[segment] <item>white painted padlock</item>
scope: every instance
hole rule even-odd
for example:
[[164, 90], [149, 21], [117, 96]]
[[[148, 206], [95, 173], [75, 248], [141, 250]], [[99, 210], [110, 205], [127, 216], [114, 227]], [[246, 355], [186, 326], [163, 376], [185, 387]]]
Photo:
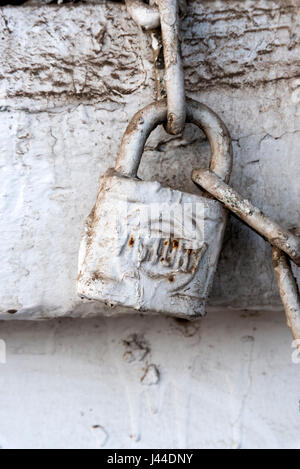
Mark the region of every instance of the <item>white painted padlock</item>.
[[[78, 292], [81, 297], [91, 300], [99, 300], [111, 306], [119, 305], [143, 312], [153, 312], [191, 319], [205, 314], [205, 306], [220, 253], [227, 216], [227, 212], [220, 203], [206, 196], [186, 193], [163, 186], [159, 183], [140, 180], [137, 176], [137, 171], [147, 138], [156, 126], [165, 122], [167, 115], [167, 102], [163, 100], [148, 106], [136, 114], [129, 125], [124, 135], [115, 168], [108, 170], [100, 180], [100, 187], [96, 203], [87, 220], [80, 248], [79, 261]], [[225, 126], [218, 116], [207, 107], [193, 100], [187, 100], [187, 121], [201, 127], [208, 137], [211, 147], [211, 160], [210, 169], [228, 183], [232, 166], [232, 154], [231, 139]]]

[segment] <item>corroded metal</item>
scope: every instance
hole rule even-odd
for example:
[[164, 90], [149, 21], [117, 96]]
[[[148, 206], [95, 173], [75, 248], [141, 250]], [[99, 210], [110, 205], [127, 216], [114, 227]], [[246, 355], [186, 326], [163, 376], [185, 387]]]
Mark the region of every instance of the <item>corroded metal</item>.
[[152, 4], [146, 4], [140, 0], [125, 0], [128, 12], [136, 23], [150, 33], [153, 55], [155, 79], [156, 85], [157, 97], [158, 101], [167, 97], [165, 82], [165, 72], [163, 48], [163, 44], [160, 23], [160, 14], [156, 5]]
[[[206, 301], [211, 287], [221, 248], [227, 217], [227, 212], [218, 201], [203, 196], [183, 192], [166, 187], [157, 182], [141, 181], [136, 176], [146, 140], [153, 129], [167, 120], [167, 101], [163, 100], [152, 104], [137, 113], [130, 123], [124, 135], [115, 168], [108, 170], [101, 180], [97, 201], [87, 221], [80, 248], [79, 261], [78, 292], [82, 298], [102, 301], [111, 306], [123, 306], [143, 312], [154, 312], [191, 319], [205, 314]], [[221, 120], [208, 107], [188, 99], [187, 106], [188, 121], [200, 126], [206, 133], [212, 148], [212, 166], [224, 180], [228, 180], [232, 164], [232, 152], [230, 136]], [[165, 209], [174, 213], [170, 218], [161, 215]], [[151, 211], [150, 219], [141, 215]]]
[[168, 103], [168, 108], [167, 131], [172, 134], [179, 134], [183, 129], [185, 122], [186, 113], [185, 106], [185, 96], [184, 77], [181, 53], [180, 28], [179, 11], [178, 0], [157, 0], [160, 14], [165, 70], [165, 79]]
[[250, 201], [244, 198], [232, 188], [218, 177], [213, 171], [197, 169], [192, 172], [192, 180], [198, 184], [214, 197], [221, 202], [230, 210], [267, 240], [274, 246], [285, 252], [299, 267], [300, 265], [300, 238], [290, 231], [285, 229], [277, 223], [273, 221], [268, 217], [259, 209], [254, 206]]
[[[149, 5], [137, 0], [126, 0], [127, 9], [135, 22], [147, 30], [151, 30], [152, 44], [154, 59], [157, 94], [159, 99], [167, 97], [168, 101], [168, 116], [166, 126], [166, 130], [172, 134], [179, 134], [183, 130], [186, 115], [184, 77], [181, 53], [179, 6], [181, 6], [181, 10], [185, 10], [185, 2], [180, 2], [177, 0], [156, 0], [158, 8], [154, 5]], [[157, 29], [160, 24], [161, 30]]]
[[[294, 338], [299, 351], [300, 351], [300, 295], [297, 281], [293, 273], [290, 261], [286, 255], [280, 249], [273, 247], [272, 252], [272, 262], [276, 276], [280, 294], [284, 307], [287, 319], [287, 323], [292, 332]], [[296, 234], [300, 235], [300, 229], [298, 229]]]
[[[164, 123], [167, 117], [167, 100], [162, 100], [151, 104], [135, 114], [128, 127], [123, 137], [116, 163], [116, 170], [121, 174], [128, 175], [135, 178], [144, 147], [146, 141], [152, 130], [158, 125]], [[210, 169], [216, 173], [225, 183], [229, 181], [232, 168], [232, 150], [231, 139], [227, 129], [222, 120], [209, 108], [203, 104], [188, 98], [186, 103], [187, 117], [187, 122], [192, 123], [202, 128], [208, 138], [211, 148], [211, 158]]]
[[[155, 29], [160, 26], [160, 13], [157, 7], [155, 0], [153, 0], [148, 4], [140, 0], [125, 0], [126, 7], [129, 13], [132, 18], [138, 25], [147, 30]], [[187, 7], [186, 0], [179, 0], [179, 5], [180, 12], [183, 16], [186, 12]]]

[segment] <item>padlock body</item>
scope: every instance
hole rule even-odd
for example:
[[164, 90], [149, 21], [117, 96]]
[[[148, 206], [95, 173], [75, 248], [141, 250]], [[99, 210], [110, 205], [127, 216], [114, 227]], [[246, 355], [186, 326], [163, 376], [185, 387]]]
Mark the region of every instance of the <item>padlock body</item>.
[[128, 313], [133, 311], [159, 313], [189, 319], [204, 315], [206, 302], [211, 287], [221, 248], [227, 216], [227, 212], [218, 201], [193, 194], [186, 193], [163, 186], [159, 183], [140, 180], [123, 176], [111, 169], [100, 179], [100, 187], [96, 203], [86, 222], [79, 253], [79, 272], [77, 286], [79, 295], [85, 299], [104, 301], [107, 305], [128, 307]]

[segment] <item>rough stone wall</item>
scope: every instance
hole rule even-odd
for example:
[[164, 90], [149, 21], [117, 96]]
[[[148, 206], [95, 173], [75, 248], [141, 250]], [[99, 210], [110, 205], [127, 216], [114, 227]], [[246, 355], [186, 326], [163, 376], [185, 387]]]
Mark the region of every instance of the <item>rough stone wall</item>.
[[[0, 92], [1, 224], [0, 319], [54, 317], [63, 315], [84, 316], [108, 312], [96, 304], [85, 304], [77, 298], [75, 288], [78, 249], [83, 223], [96, 198], [99, 177], [114, 162], [123, 132], [132, 115], [143, 106], [155, 99], [152, 54], [148, 36], [129, 18], [124, 5], [110, 2], [95, 4], [68, 4], [60, 5], [26, 4], [21, 7], [6, 6], [0, 9]], [[187, 94], [211, 106], [223, 119], [232, 134], [234, 149], [234, 167], [231, 184], [286, 227], [299, 224], [299, 182], [300, 78], [299, 55], [300, 1], [203, 1], [195, 0], [188, 3], [187, 16], [183, 23], [183, 49]], [[227, 232], [222, 255], [210, 301], [211, 306], [258, 309], [273, 309], [280, 306], [268, 245], [236, 219], [231, 219]], [[209, 148], [200, 131], [188, 127], [181, 138], [172, 138], [159, 129], [149, 139], [140, 170], [140, 177], [158, 180], [178, 189], [196, 191], [190, 179], [191, 168], [208, 164]]]

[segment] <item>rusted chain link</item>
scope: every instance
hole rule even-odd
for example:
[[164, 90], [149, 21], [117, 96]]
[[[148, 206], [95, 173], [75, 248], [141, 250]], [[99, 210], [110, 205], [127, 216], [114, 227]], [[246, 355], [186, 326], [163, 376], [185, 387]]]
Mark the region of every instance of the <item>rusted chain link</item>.
[[192, 172], [192, 180], [198, 184], [214, 197], [226, 206], [230, 210], [267, 240], [274, 246], [284, 252], [300, 267], [300, 238], [288, 230], [281, 227], [278, 223], [274, 222], [261, 211], [252, 204], [249, 200], [245, 199], [232, 188], [224, 182], [213, 172], [208, 170], [197, 169]]
[[160, 25], [160, 14], [158, 9], [156, 6], [147, 4], [140, 0], [125, 0], [126, 7], [129, 13], [132, 18], [138, 25], [147, 30], [158, 28]]
[[[290, 328], [298, 349], [300, 352], [300, 298], [299, 287], [293, 273], [291, 264], [286, 254], [277, 248], [273, 247], [272, 252], [272, 263], [276, 276], [279, 290], [286, 314], [288, 327]], [[300, 228], [294, 231], [296, 235], [300, 236]]]
[[[146, 141], [152, 130], [158, 125], [163, 123], [167, 116], [167, 100], [161, 100], [147, 106], [135, 114], [123, 137], [115, 168], [118, 173], [132, 177], [136, 177], [139, 164]], [[232, 170], [232, 149], [231, 140], [228, 131], [220, 118], [209, 108], [203, 104], [191, 99], [187, 99], [187, 121], [201, 127], [207, 136], [211, 147], [211, 159], [210, 168], [217, 173], [221, 180], [228, 181]]]
[[[166, 95], [168, 103], [168, 116], [166, 130], [170, 133], [176, 135], [182, 132], [185, 123], [186, 115], [185, 98], [184, 77], [181, 53], [180, 28], [179, 7], [179, 0], [156, 0], [158, 7], [145, 4], [140, 0], [126, 0], [127, 8], [130, 14], [137, 24], [148, 30], [156, 28], [160, 25], [162, 40], [157, 32], [152, 34], [152, 45], [154, 53], [154, 59], [156, 67], [156, 80], [159, 100]], [[158, 61], [162, 44], [163, 50], [164, 64]], [[161, 81], [165, 82], [164, 86]]]

